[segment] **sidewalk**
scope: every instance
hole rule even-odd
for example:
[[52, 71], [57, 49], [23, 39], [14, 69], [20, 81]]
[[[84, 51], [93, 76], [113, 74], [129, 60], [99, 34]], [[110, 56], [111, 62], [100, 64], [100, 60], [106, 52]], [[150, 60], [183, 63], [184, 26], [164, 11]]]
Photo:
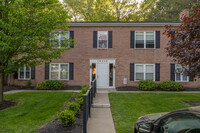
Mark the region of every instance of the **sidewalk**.
[[94, 97], [93, 106], [91, 109], [91, 117], [88, 119], [87, 130], [88, 133], [115, 133], [115, 129], [111, 112], [109, 99], [108, 96], [108, 91], [98, 91], [95, 98]]

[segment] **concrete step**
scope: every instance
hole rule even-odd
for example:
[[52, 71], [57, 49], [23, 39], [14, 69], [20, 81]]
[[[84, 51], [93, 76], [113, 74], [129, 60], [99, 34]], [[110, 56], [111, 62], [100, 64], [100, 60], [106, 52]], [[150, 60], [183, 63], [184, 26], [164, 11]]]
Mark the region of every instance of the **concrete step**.
[[110, 108], [110, 104], [92, 104], [92, 107], [95, 108]]

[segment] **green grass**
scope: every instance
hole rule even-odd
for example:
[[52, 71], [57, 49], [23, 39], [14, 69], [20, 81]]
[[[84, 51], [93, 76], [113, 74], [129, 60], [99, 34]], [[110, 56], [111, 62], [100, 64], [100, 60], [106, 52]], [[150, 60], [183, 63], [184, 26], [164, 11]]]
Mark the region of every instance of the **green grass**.
[[31, 133], [37, 131], [43, 124], [56, 118], [58, 112], [64, 107], [64, 103], [70, 99], [75, 93], [63, 92], [22, 92], [20, 93], [19, 93], [4, 95], [6, 100], [17, 100], [19, 101], [18, 105], [10, 108], [5, 109], [0, 111], [0, 133]]
[[163, 112], [167, 112], [182, 108], [184, 108], [189, 107], [182, 104], [180, 103], [184, 102], [195, 101], [200, 101], [200, 93], [188, 93], [190, 94], [182, 93], [110, 93], [109, 96], [111, 104], [111, 109], [113, 116], [115, 124], [115, 128], [117, 133], [133, 133], [134, 131], [134, 127], [135, 123], [139, 117], [145, 115], [153, 113]]

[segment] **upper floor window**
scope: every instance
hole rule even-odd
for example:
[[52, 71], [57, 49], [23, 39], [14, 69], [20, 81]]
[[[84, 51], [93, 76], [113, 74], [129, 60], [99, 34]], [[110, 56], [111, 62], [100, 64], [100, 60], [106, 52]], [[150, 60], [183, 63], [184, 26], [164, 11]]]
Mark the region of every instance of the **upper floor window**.
[[28, 67], [24, 65], [24, 67], [19, 69], [18, 72], [18, 79], [28, 80], [31, 79], [31, 67]]
[[135, 64], [135, 73], [136, 81], [139, 80], [153, 80], [154, 82], [155, 78], [155, 65], [153, 64]]
[[137, 33], [136, 31], [135, 39], [136, 37], [135, 41], [135, 45], [137, 45], [134, 47], [139, 48], [155, 48], [155, 32], [153, 31], [144, 32], [138, 31]]
[[67, 63], [51, 63], [50, 66], [50, 79], [53, 80], [69, 80], [69, 64]]
[[107, 49], [108, 47], [108, 31], [98, 31], [97, 45], [97, 48]]
[[55, 38], [51, 39], [51, 43], [56, 47], [58, 48], [62, 48], [62, 45], [61, 45], [64, 41], [65, 39], [69, 39], [70, 38], [69, 33], [69, 31], [64, 31], [64, 34], [61, 34], [61, 32], [54, 32], [53, 35], [54, 33], [54, 37]]
[[175, 67], [176, 72], [175, 73], [175, 81], [186, 82], [190, 81], [189, 80], [189, 76], [187, 76], [183, 73], [183, 69], [182, 65], [178, 64], [176, 64]]

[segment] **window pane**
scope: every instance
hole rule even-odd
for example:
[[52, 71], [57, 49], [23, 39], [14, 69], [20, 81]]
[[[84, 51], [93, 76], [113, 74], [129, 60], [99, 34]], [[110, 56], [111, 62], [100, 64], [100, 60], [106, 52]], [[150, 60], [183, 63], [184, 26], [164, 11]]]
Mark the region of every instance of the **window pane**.
[[68, 32], [64, 32], [65, 34], [66, 35], [61, 34], [61, 40], [68, 39], [69, 39], [69, 33]]
[[30, 67], [26, 67], [26, 72], [29, 72], [30, 71]]
[[136, 40], [144, 40], [144, 32], [136, 32]]
[[54, 80], [58, 80], [58, 72], [51, 72], [51, 79]]
[[108, 32], [106, 31], [98, 31], [98, 48], [107, 48], [108, 46]]
[[30, 79], [30, 72], [26, 72], [26, 79]]
[[22, 68], [20, 68], [20, 72], [24, 72], [24, 67]]
[[20, 70], [20, 76], [19, 77], [20, 79], [24, 79], [24, 72], [21, 72]]
[[109, 86], [113, 86], [113, 64], [109, 64]]
[[68, 79], [68, 64], [61, 64], [60, 67], [61, 67], [60, 74], [60, 79]]
[[187, 81], [187, 76], [183, 75], [183, 81]]
[[176, 81], [180, 81], [181, 79], [181, 74], [176, 72]]
[[140, 80], [144, 79], [144, 66], [142, 65], [136, 65], [136, 80]]
[[51, 72], [58, 72], [59, 66], [58, 64], [51, 64]]
[[54, 37], [51, 39], [51, 43], [54, 45], [52, 46], [59, 47], [59, 43], [60, 35], [58, 32], [53, 33]]
[[144, 48], [144, 32], [136, 32], [136, 48]]
[[154, 48], [154, 32], [146, 32], [146, 48]]
[[142, 65], [136, 65], [136, 73], [144, 73], [144, 66]]
[[145, 79], [148, 80], [154, 80], [154, 76], [153, 73], [146, 73], [146, 75]]
[[146, 73], [153, 73], [154, 69], [153, 70], [154, 66], [152, 65], [146, 65]]
[[136, 80], [143, 80], [144, 78], [144, 73], [136, 73]]

